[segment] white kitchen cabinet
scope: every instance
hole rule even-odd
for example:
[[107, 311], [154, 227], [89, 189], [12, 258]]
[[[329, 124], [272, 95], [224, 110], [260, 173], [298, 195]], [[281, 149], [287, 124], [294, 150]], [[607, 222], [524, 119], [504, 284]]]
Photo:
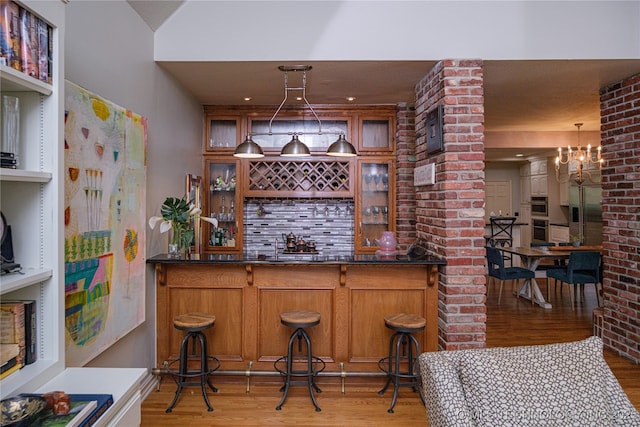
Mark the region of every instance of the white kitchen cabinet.
[[37, 360], [0, 380], [0, 398], [4, 399], [18, 394], [60, 390], [70, 393], [111, 393], [114, 398], [113, 406], [96, 425], [108, 425], [116, 419], [126, 420], [127, 426], [140, 424], [140, 379], [148, 374], [147, 369], [93, 368], [66, 368], [65, 348], [64, 239], [64, 64], [63, 60], [65, 5], [62, 1], [39, 1], [23, 0], [18, 5], [44, 20], [52, 29], [52, 56], [50, 64], [51, 83], [44, 82], [5, 65], [0, 65], [0, 95], [19, 97], [20, 111], [20, 128], [17, 169], [0, 168], [0, 205], [7, 222], [11, 227], [15, 262], [21, 265], [22, 273], [11, 273], [0, 276], [0, 296], [2, 300], [28, 299], [36, 301], [37, 328]]
[[531, 187], [531, 196], [548, 196], [548, 189], [547, 187], [548, 183], [547, 175], [533, 175], [530, 177]]
[[530, 174], [533, 175], [547, 175], [547, 160], [545, 159], [543, 160], [534, 160], [530, 162]]

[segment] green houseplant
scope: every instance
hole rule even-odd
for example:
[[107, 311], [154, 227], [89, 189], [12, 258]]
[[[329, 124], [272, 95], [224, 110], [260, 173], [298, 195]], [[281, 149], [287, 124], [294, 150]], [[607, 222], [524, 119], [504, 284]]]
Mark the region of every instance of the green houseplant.
[[169, 239], [169, 248], [168, 252], [170, 256], [181, 256], [185, 254], [192, 241], [194, 236], [194, 232], [190, 225], [192, 220], [203, 220], [211, 224], [217, 228], [219, 222], [214, 218], [209, 218], [201, 216], [201, 209], [189, 202], [184, 198], [167, 197], [161, 207], [161, 216], [154, 216], [150, 217], [148, 222], [151, 229], [154, 229], [160, 223], [160, 232], [164, 233], [172, 229], [172, 234]]
[[570, 241], [574, 247], [579, 247], [581, 243], [581, 239], [580, 235], [572, 235], [574, 234], [570, 235]]

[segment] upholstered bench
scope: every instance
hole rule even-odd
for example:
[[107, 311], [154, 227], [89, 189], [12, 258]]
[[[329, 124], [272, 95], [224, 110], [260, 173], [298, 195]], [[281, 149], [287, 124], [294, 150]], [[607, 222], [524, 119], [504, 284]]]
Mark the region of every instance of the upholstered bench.
[[603, 346], [600, 338], [593, 336], [582, 341], [544, 345], [432, 352], [422, 353], [419, 360], [429, 427], [450, 426], [588, 426], [640, 426], [640, 415], [631, 403], [603, 358]]

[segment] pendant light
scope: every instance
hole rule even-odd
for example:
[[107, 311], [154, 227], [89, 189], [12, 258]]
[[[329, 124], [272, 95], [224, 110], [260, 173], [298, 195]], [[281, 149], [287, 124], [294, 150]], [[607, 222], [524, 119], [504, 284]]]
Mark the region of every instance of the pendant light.
[[260, 158], [265, 157], [262, 148], [255, 142], [251, 139], [251, 135], [247, 135], [247, 137], [245, 141], [236, 147], [236, 149], [234, 153], [234, 157], [243, 158]]
[[[269, 122], [269, 129], [267, 133], [252, 133], [248, 135], [247, 140], [237, 147], [235, 157], [263, 157], [261, 148], [257, 156], [259, 146], [255, 142], [251, 140], [251, 135], [286, 135], [293, 134], [292, 138], [282, 149], [280, 155], [287, 157], [305, 157], [311, 155], [309, 148], [299, 139], [299, 135], [312, 134], [320, 135], [325, 134], [338, 134], [333, 132], [322, 132], [322, 124], [318, 116], [306, 98], [306, 73], [313, 67], [309, 65], [283, 65], [278, 67], [280, 71], [284, 72], [284, 98], [274, 113]], [[313, 115], [318, 124], [318, 132], [300, 132], [276, 133], [272, 132], [272, 125], [275, 118], [278, 114], [287, 100], [289, 91], [301, 91], [302, 95], [300, 98]], [[330, 145], [326, 154], [332, 156], [352, 157], [357, 155], [355, 147], [347, 141], [344, 133], [340, 133], [338, 139]], [[288, 72], [302, 72], [302, 87], [289, 87], [288, 82]]]
[[310, 151], [308, 147], [298, 139], [298, 135], [294, 134], [291, 140], [282, 148], [280, 156], [290, 157], [310, 156]]
[[338, 139], [330, 145], [326, 154], [330, 156], [343, 157], [353, 157], [357, 155], [355, 147], [348, 141], [346, 139], [344, 134], [340, 134]]

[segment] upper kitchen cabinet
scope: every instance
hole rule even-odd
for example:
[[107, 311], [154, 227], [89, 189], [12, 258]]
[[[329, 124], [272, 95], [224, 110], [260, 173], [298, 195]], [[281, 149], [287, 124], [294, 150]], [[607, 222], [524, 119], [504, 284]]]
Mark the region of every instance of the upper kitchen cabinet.
[[375, 158], [359, 159], [357, 163], [357, 188], [355, 200], [355, 253], [371, 253], [379, 249], [378, 243], [383, 231], [395, 231], [395, 174], [394, 161], [386, 158]]
[[240, 144], [242, 136], [245, 133], [242, 122], [242, 115], [237, 115], [227, 114], [219, 115], [215, 113], [210, 113], [205, 110], [204, 127], [203, 135], [204, 135], [204, 152], [214, 153], [212, 152], [224, 153], [226, 152], [232, 154], [236, 146]]
[[204, 205], [203, 214], [217, 219], [218, 223], [217, 229], [207, 222], [201, 222], [202, 230], [202, 247], [204, 252], [233, 252], [242, 250], [243, 199], [240, 192], [238, 180], [241, 162], [229, 157], [225, 158], [205, 158], [205, 176], [204, 181], [207, 195], [204, 199]]
[[547, 196], [548, 192], [547, 159], [542, 159], [540, 160], [535, 160], [531, 161], [530, 166], [530, 171], [531, 175], [530, 179], [531, 187], [531, 196]]
[[383, 111], [369, 114], [360, 114], [358, 120], [358, 130], [359, 134], [357, 148], [360, 154], [392, 154], [395, 150], [395, 110], [390, 110], [386, 112]]

